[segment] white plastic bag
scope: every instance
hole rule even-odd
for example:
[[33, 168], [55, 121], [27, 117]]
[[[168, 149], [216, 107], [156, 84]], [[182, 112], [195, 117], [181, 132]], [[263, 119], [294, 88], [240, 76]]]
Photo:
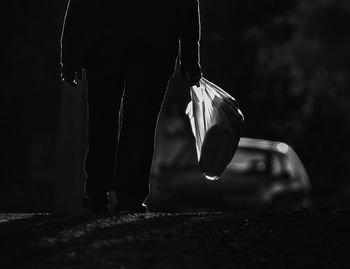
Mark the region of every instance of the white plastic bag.
[[195, 86], [190, 88], [191, 102], [187, 105], [186, 113], [190, 120], [191, 126], [196, 142], [197, 155], [200, 167], [203, 174], [207, 179], [212, 180], [218, 179], [232, 159], [236, 151], [240, 137], [241, 126], [244, 121], [244, 117], [236, 100], [222, 89], [204, 78], [201, 78], [199, 87]]

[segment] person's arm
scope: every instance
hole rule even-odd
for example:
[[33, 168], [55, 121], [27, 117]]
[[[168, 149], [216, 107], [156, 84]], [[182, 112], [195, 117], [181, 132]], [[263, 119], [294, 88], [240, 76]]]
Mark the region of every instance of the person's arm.
[[83, 50], [82, 48], [84, 36], [83, 34], [84, 30], [84, 1], [80, 0], [69, 0], [64, 20], [63, 28], [61, 38], [61, 55], [60, 59], [61, 67], [61, 74], [62, 80], [73, 86], [76, 86], [76, 82], [74, 81], [76, 74], [80, 80], [81, 76], [83, 59]]
[[201, 77], [202, 76], [200, 64], [200, 16], [198, 0], [183, 0], [181, 8], [181, 20], [180, 31], [181, 53], [180, 65], [182, 78], [191, 86], [198, 84]]

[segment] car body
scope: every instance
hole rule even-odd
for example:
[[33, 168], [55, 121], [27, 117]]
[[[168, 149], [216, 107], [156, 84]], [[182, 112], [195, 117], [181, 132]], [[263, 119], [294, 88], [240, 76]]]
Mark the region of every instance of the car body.
[[210, 181], [201, 174], [194, 147], [184, 147], [169, 162], [159, 164], [159, 168], [152, 174], [151, 193], [147, 201], [148, 206], [154, 211], [184, 211], [201, 209], [206, 210], [247, 209], [280, 208], [297, 208], [310, 207], [309, 195], [311, 188], [309, 178], [302, 163], [293, 149], [285, 143], [260, 139], [246, 138], [241, 138], [239, 145], [234, 157], [218, 180]]

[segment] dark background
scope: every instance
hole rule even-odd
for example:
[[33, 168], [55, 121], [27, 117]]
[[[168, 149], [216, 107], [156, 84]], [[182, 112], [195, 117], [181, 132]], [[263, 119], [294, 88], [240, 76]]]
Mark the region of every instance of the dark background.
[[[202, 25], [201, 60], [204, 76], [223, 88], [238, 100], [246, 119], [244, 136], [284, 141], [294, 148], [302, 160], [311, 179], [313, 205], [317, 207], [346, 208], [350, 205], [349, 175], [350, 171], [350, 100], [349, 81], [350, 63], [349, 46], [350, 4], [348, 0], [216, 0], [200, 0]], [[1, 56], [4, 70], [0, 94], [1, 145], [0, 156], [0, 211], [38, 211], [45, 210], [72, 211], [81, 210], [80, 203], [84, 175], [82, 168], [86, 144], [85, 123], [86, 111], [84, 88], [73, 89], [62, 85], [59, 79], [60, 34], [67, 1], [40, 1], [30, 2], [15, 0], [4, 5], [5, 20], [2, 33], [3, 49]], [[186, 121], [184, 113], [189, 97], [188, 91], [181, 84], [177, 75], [170, 86], [162, 115], [163, 118], [177, 115]], [[144, 85], [149, 90], [152, 85]]]

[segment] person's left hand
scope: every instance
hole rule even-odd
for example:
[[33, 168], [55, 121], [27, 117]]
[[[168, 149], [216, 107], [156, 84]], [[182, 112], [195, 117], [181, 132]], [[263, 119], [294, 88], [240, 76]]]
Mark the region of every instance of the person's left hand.
[[188, 85], [189, 87], [197, 85], [195, 86], [199, 87], [200, 85], [200, 83], [199, 82], [202, 76], [201, 68], [200, 68], [199, 64], [195, 65], [191, 65], [181, 64], [180, 66], [180, 70], [182, 81]]

